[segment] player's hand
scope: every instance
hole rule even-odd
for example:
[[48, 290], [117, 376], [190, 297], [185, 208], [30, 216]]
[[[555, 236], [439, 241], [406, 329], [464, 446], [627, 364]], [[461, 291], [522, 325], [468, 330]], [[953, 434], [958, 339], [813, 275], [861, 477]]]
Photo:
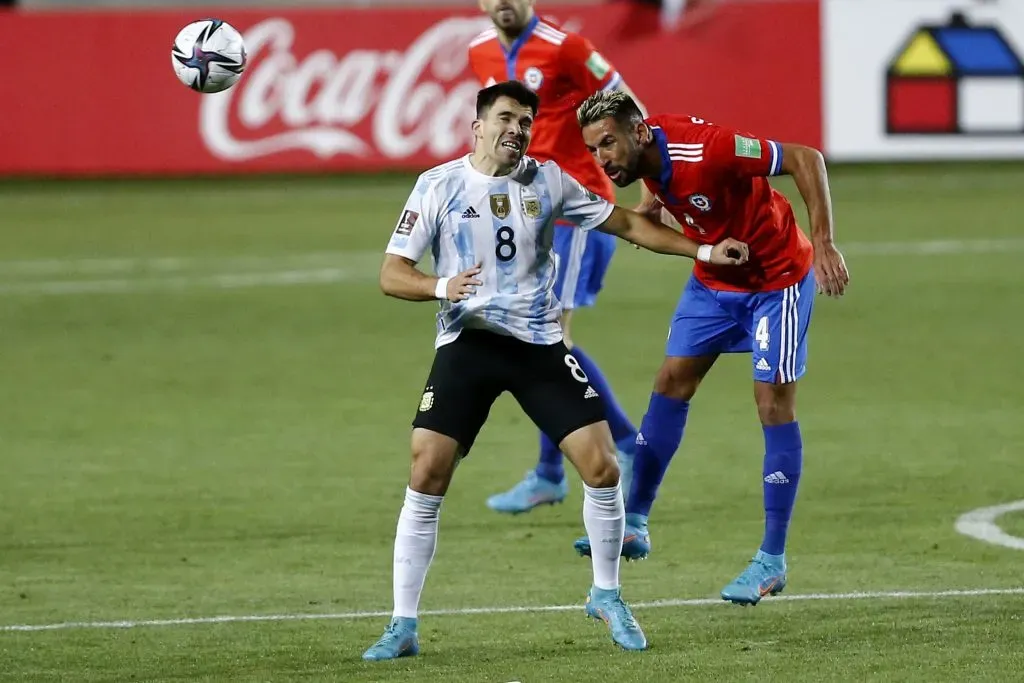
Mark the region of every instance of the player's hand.
[[653, 197], [649, 200], [643, 201], [633, 210], [654, 222], [662, 222], [662, 210], [665, 208], [661, 201]]
[[745, 243], [731, 238], [727, 238], [713, 246], [710, 257], [710, 263], [716, 265], [729, 265], [736, 266], [745, 264], [749, 258], [749, 246]]
[[[660, 223], [681, 231], [681, 226], [664, 206], [662, 202], [653, 196], [649, 199], [645, 198], [633, 211], [642, 215], [653, 222]], [[633, 244], [633, 248], [638, 250], [642, 248], [638, 244]]]
[[681, 231], [683, 230], [682, 226], [670, 212], [668, 209], [663, 207], [660, 213], [660, 221], [664, 224], [677, 230]]
[[843, 295], [850, 280], [848, 271], [843, 256], [833, 244], [815, 244], [813, 261], [817, 288], [817, 293], [823, 293], [829, 296], [839, 297]]
[[481, 264], [477, 264], [453, 277], [448, 281], [446, 291], [448, 300], [452, 302], [458, 302], [467, 299], [475, 293], [476, 287], [482, 285], [482, 281], [474, 277], [481, 272]]

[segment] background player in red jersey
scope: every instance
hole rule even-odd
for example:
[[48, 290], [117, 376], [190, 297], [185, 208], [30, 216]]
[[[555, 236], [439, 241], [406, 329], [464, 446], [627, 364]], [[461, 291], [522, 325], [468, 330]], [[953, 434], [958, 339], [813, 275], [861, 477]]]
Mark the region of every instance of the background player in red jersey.
[[[613, 203], [614, 188], [587, 150], [580, 137], [575, 109], [594, 92], [617, 90], [631, 94], [620, 75], [587, 40], [535, 15], [532, 0], [480, 0], [480, 7], [491, 18], [493, 25], [470, 42], [469, 55], [471, 67], [483, 85], [518, 79], [539, 95], [540, 105], [534, 126], [530, 155], [540, 161], [553, 160], [589, 190]], [[562, 324], [565, 341], [599, 395], [604, 398], [608, 408], [607, 418], [618, 447], [624, 490], [628, 490], [637, 430], [617, 402], [601, 370], [571, 338], [570, 324], [574, 308], [593, 306], [616, 247], [616, 240], [598, 231], [584, 232], [565, 222], [555, 226], [554, 247], [558, 260], [555, 293], [562, 305]], [[515, 514], [528, 511], [537, 505], [562, 501], [568, 493], [561, 452], [546, 435], [541, 434], [540, 456], [536, 468], [510, 490], [490, 497], [486, 503], [496, 511]]]
[[[749, 263], [731, 271], [697, 262], [672, 319], [666, 351], [638, 436], [632, 488], [628, 496], [623, 555], [630, 559], [645, 558], [651, 549], [647, 518], [668, 464], [681, 443], [690, 401], [720, 353], [752, 353], [755, 398], [765, 440], [763, 487], [766, 523], [762, 545], [744, 572], [722, 590], [723, 600], [754, 605], [766, 594], [776, 594], [786, 586], [785, 541], [802, 467], [802, 440], [795, 413], [796, 383], [805, 372], [808, 330], [816, 287], [830, 296], [842, 296], [850, 279], [842, 256], [834, 245], [831, 201], [823, 155], [813, 148], [754, 137], [688, 116], [657, 116], [646, 119], [628, 94], [599, 93], [587, 99], [576, 112], [586, 146], [606, 174], [619, 187], [641, 179], [656, 196], [645, 208], [660, 213], [662, 205], [679, 221], [687, 235], [708, 247], [727, 236], [749, 244]], [[767, 176], [791, 174], [809, 210], [811, 240], [799, 229], [788, 200], [770, 186]], [[577, 552], [590, 554], [588, 538], [576, 541]]]

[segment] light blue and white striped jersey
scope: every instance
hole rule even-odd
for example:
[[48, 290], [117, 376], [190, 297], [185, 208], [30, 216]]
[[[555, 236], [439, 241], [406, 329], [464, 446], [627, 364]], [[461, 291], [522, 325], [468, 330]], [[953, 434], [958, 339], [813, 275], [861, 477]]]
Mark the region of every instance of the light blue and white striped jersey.
[[553, 161], [542, 163], [525, 156], [510, 175], [495, 177], [482, 174], [471, 165], [468, 155], [428, 170], [420, 176], [385, 251], [419, 262], [428, 248], [432, 252], [435, 275], [449, 278], [480, 263], [482, 272], [477, 276], [483, 283], [469, 299], [456, 303], [443, 301], [437, 317], [436, 348], [455, 340], [464, 328], [477, 328], [512, 336], [529, 343], [548, 345], [561, 341], [560, 304], [553, 290], [556, 273], [556, 256], [552, 249], [555, 220], [563, 219], [586, 231], [601, 225], [613, 211], [613, 205], [584, 188]]

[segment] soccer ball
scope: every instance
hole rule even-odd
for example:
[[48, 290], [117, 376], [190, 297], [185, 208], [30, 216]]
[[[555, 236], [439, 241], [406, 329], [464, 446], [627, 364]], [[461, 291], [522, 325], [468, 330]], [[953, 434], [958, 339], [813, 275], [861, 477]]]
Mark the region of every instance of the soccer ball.
[[179, 80], [194, 90], [204, 93], [214, 93], [228, 89], [239, 80], [246, 66], [247, 58], [243, 39], [239, 32], [229, 24], [219, 19], [206, 19], [187, 24], [176, 36], [171, 52], [172, 64]]

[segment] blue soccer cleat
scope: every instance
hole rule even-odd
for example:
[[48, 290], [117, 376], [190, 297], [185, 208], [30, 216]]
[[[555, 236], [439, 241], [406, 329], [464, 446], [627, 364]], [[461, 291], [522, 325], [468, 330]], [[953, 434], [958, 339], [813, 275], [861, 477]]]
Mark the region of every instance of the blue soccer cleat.
[[363, 654], [362, 659], [369, 661], [380, 661], [418, 655], [419, 651], [417, 631], [417, 622], [416, 618], [394, 617], [380, 639]]
[[509, 514], [518, 514], [527, 512], [537, 506], [544, 504], [552, 505], [563, 501], [568, 494], [568, 485], [564, 476], [560, 483], [556, 484], [537, 476], [536, 471], [532, 470], [526, 473], [526, 477], [510, 490], [490, 497], [487, 501], [488, 507], [498, 512]]
[[[646, 515], [626, 514], [623, 544], [621, 556], [628, 561], [642, 560], [647, 558], [651, 550], [651, 544]], [[583, 536], [575, 541], [574, 548], [579, 555], [591, 557], [591, 544], [588, 536]]]
[[620, 589], [600, 589], [593, 586], [588, 594], [585, 610], [588, 616], [602, 620], [608, 625], [613, 641], [625, 650], [644, 650], [647, 646], [647, 640], [641, 628], [635, 619], [630, 609], [622, 600], [620, 594]]
[[724, 588], [721, 593], [722, 599], [736, 604], [747, 605], [756, 605], [765, 595], [774, 595], [783, 591], [787, 582], [785, 555], [770, 555], [759, 550], [753, 558], [747, 568], [731, 583]]

